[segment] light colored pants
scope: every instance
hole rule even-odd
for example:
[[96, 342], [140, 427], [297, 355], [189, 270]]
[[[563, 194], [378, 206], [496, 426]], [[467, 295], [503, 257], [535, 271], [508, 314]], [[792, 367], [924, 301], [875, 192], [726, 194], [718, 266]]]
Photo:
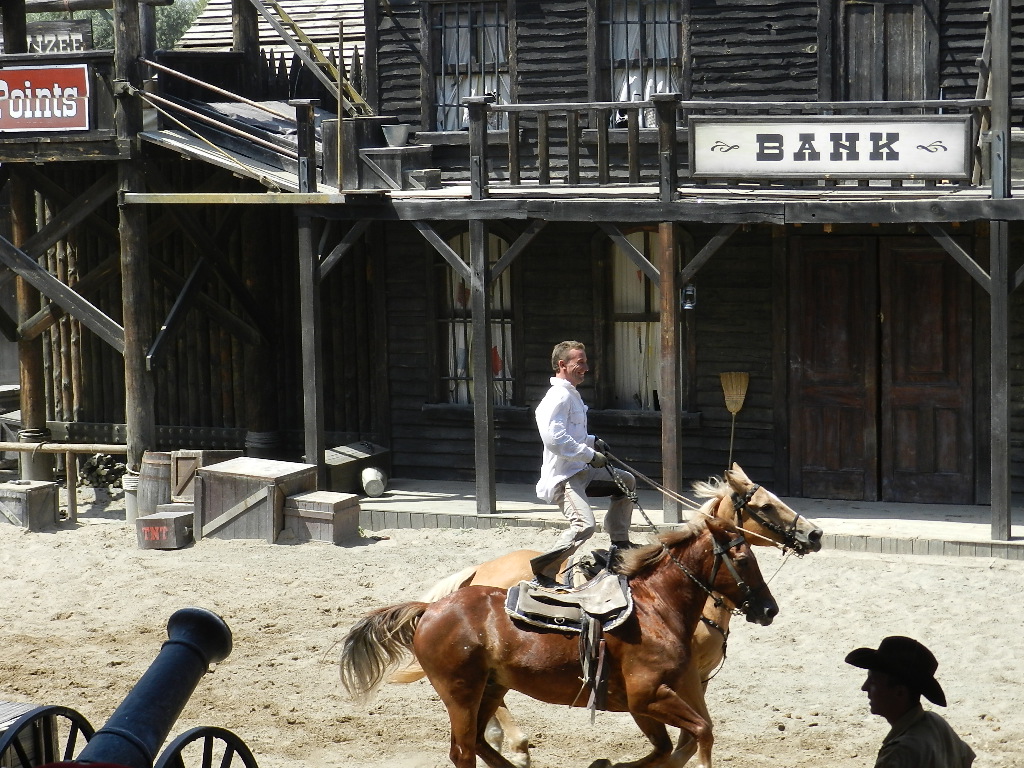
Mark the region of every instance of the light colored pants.
[[[551, 568], [573, 554], [592, 536], [596, 529], [595, 515], [587, 496], [610, 496], [611, 500], [604, 521], [604, 528], [613, 542], [627, 541], [633, 507], [633, 503], [612, 480], [607, 468], [596, 468], [588, 466], [568, 479], [555, 496], [554, 500], [570, 524], [549, 551], [530, 560], [534, 573], [552, 576]], [[636, 479], [630, 472], [614, 469], [615, 475], [623, 485], [631, 491], [636, 487]]]

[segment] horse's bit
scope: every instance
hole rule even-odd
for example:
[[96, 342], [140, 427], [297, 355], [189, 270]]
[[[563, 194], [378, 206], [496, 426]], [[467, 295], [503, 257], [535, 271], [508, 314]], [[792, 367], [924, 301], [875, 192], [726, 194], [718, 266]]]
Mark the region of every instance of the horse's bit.
[[743, 511], [763, 527], [782, 537], [784, 548], [792, 549], [799, 557], [805, 553], [805, 546], [796, 538], [795, 533], [798, 524], [802, 517], [799, 513], [794, 511], [795, 517], [788, 529], [769, 519], [759, 512], [758, 508], [750, 505], [752, 498], [762, 486], [755, 484], [743, 495], [734, 492], [731, 499], [737, 516], [737, 527], [743, 527]]

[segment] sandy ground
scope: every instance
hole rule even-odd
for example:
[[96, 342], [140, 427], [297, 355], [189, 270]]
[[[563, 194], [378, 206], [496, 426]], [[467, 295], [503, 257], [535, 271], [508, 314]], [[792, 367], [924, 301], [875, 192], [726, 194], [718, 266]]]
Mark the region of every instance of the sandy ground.
[[[97, 727], [103, 724], [158, 652], [170, 613], [184, 606], [206, 607], [222, 615], [234, 633], [234, 653], [203, 679], [170, 736], [199, 725], [226, 727], [244, 738], [263, 768], [378, 766], [429, 768], [448, 766], [448, 725], [444, 710], [427, 682], [387, 687], [370, 706], [357, 706], [345, 698], [337, 680], [338, 643], [350, 625], [368, 609], [416, 598], [436, 580], [456, 570], [518, 548], [545, 548], [557, 532], [528, 529], [383, 531], [346, 548], [320, 543], [270, 545], [264, 542], [206, 540], [180, 551], [139, 550], [131, 528], [118, 521], [117, 499], [111, 507], [85, 505], [79, 524], [37, 534], [0, 524], [0, 700], [64, 705], [80, 711]], [[862, 672], [842, 662], [848, 650], [875, 644], [886, 634], [909, 634], [931, 646], [940, 660], [939, 677], [951, 702], [945, 715], [978, 753], [978, 768], [1024, 764], [1024, 654], [1020, 653], [1024, 611], [1024, 561], [859, 554], [832, 551], [787, 560], [771, 584], [783, 611], [770, 628], [734, 622], [727, 663], [710, 685], [708, 701], [716, 723], [716, 761], [732, 766], [870, 766], [888, 725], [868, 713]], [[508, 703], [531, 735], [535, 768], [586, 768], [595, 758], [634, 759], [646, 753], [646, 741], [627, 715], [599, 713], [593, 726], [586, 711], [549, 706], [512, 694]], [[773, 573], [783, 561], [774, 551], [758, 550], [763, 571]]]

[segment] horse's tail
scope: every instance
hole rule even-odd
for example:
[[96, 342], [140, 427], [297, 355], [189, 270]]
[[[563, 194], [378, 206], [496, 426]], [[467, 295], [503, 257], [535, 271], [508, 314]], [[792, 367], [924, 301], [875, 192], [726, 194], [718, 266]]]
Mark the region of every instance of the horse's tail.
[[343, 640], [340, 661], [340, 678], [343, 686], [350, 696], [360, 701], [370, 698], [383, 681], [386, 674], [410, 652], [416, 626], [429, 604], [424, 602], [409, 602], [378, 609], [368, 614], [355, 624]]
[[[477, 571], [478, 566], [474, 565], [465, 568], [438, 581], [421, 596], [421, 601], [427, 603], [435, 602], [470, 584]], [[415, 657], [407, 666], [397, 671], [388, 678], [388, 683], [401, 684], [408, 684], [419, 680], [425, 677], [425, 673]]]

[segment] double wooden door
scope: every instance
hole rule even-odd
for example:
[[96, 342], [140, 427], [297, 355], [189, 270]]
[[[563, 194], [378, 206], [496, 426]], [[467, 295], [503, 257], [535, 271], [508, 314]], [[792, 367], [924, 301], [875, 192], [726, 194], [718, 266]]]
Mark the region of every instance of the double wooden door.
[[792, 493], [806, 497], [907, 502], [973, 503], [974, 490], [971, 284], [968, 276], [932, 239], [914, 237], [798, 237], [791, 240], [789, 298], [790, 485]]

